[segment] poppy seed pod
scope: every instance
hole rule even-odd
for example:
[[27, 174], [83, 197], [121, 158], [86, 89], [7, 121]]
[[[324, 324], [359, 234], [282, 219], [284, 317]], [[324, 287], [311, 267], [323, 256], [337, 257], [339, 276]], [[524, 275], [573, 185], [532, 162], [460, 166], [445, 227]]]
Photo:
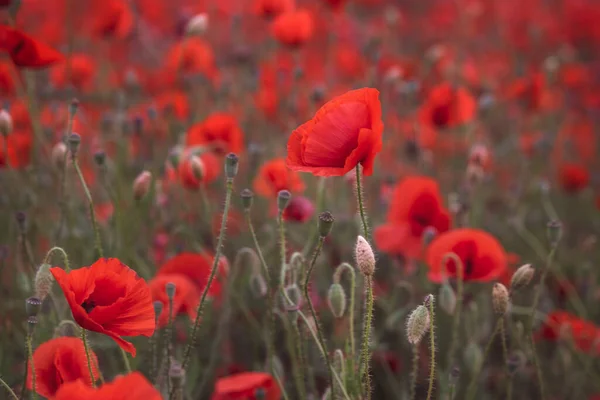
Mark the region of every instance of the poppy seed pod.
[[328, 211], [323, 212], [319, 214], [318, 228], [320, 237], [324, 238], [328, 236], [332, 228], [335, 219], [332, 214], [332, 213]]
[[164, 305], [163, 304], [161, 301], [154, 301], [153, 304], [154, 309], [156, 317], [157, 320], [159, 316], [160, 316], [163, 310]]
[[327, 300], [329, 308], [333, 315], [337, 318], [341, 318], [344, 314], [346, 307], [346, 295], [344, 289], [342, 285], [338, 283], [334, 283], [329, 288]]
[[495, 313], [500, 316], [506, 314], [510, 303], [509, 294], [507, 288], [503, 284], [499, 283], [495, 283], [493, 287], [492, 294], [492, 298], [493, 308]]
[[69, 113], [71, 117], [74, 117], [78, 110], [79, 106], [79, 100], [75, 98], [73, 99], [72, 99], [69, 105]]
[[251, 207], [253, 203], [254, 193], [249, 189], [245, 189], [241, 192], [240, 196], [242, 201], [242, 204], [245, 210], [249, 210]]
[[13, 128], [13, 122], [12, 118], [10, 114], [7, 110], [2, 109], [1, 111], [0, 109], [0, 133], [2, 136], [6, 136], [12, 132]]
[[516, 291], [528, 285], [531, 281], [535, 273], [535, 271], [531, 264], [525, 264], [517, 269], [514, 273], [511, 279], [510, 287], [511, 291]]
[[278, 209], [279, 213], [282, 213], [288, 205], [291, 199], [291, 193], [287, 190], [280, 190], [278, 193], [277, 197], [277, 201]]
[[40, 301], [44, 300], [51, 290], [54, 279], [53, 275], [50, 271], [50, 265], [45, 263], [39, 267], [35, 277], [34, 283], [35, 287], [35, 295]]
[[94, 153], [94, 160], [97, 166], [101, 167], [105, 164], [106, 158], [106, 154], [103, 150], [99, 150]]
[[28, 333], [30, 336], [33, 332], [38, 322], [38, 317], [36, 316], [30, 316], [27, 318], [27, 322], [28, 328], [27, 326], [28, 332]]
[[228, 179], [232, 179], [236, 176], [238, 172], [239, 162], [239, 158], [236, 154], [232, 153], [230, 153], [226, 156], [225, 165], [225, 174]]
[[144, 171], [138, 175], [133, 184], [133, 191], [134, 199], [139, 201], [146, 196], [149, 191], [152, 180], [152, 173], [148, 171]]
[[76, 157], [81, 142], [81, 138], [79, 134], [75, 133], [72, 133], [67, 140], [70, 152], [72, 157]]
[[374, 274], [376, 261], [373, 251], [370, 245], [365, 238], [359, 235], [357, 238], [355, 249], [355, 257], [358, 268], [363, 275], [367, 276], [371, 276]]
[[168, 297], [171, 301], [175, 296], [176, 291], [176, 287], [175, 283], [171, 282], [168, 282], [165, 286], [165, 290]]
[[413, 345], [418, 345], [422, 339], [429, 329], [430, 323], [430, 314], [428, 309], [423, 305], [419, 305], [409, 316], [407, 323], [406, 332], [408, 341]]
[[32, 316], [36, 316], [39, 312], [42, 303], [41, 300], [36, 297], [31, 297], [26, 300], [26, 312], [29, 317]]

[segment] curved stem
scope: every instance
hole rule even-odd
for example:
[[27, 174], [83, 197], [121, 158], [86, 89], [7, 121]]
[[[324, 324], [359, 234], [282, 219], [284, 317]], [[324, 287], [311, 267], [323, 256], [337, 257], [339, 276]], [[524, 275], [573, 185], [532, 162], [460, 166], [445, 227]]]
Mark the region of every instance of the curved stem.
[[341, 276], [344, 271], [348, 271], [350, 275], [351, 281], [350, 303], [349, 306], [349, 330], [350, 352], [351, 359], [353, 368], [354, 367], [356, 355], [355, 334], [354, 329], [355, 321], [354, 317], [355, 311], [356, 283], [356, 274], [354, 268], [348, 263], [342, 263], [336, 270], [334, 274], [334, 282], [339, 283], [341, 280]]
[[476, 393], [476, 385], [482, 368], [489, 353], [491, 349], [491, 346], [496, 336], [500, 330], [503, 324], [502, 319], [504, 317], [500, 316], [496, 324], [495, 328], [487, 343], [482, 357], [481, 364], [480, 368], [477, 368], [475, 373], [474, 373], [468, 386], [466, 399], [468, 400], [473, 399]]
[[412, 368], [410, 378], [410, 386], [409, 391], [410, 395], [410, 400], [415, 400], [416, 396], [416, 385], [418, 374], [419, 358], [419, 354], [418, 343], [412, 346], [413, 353], [412, 362]]
[[29, 362], [31, 366], [32, 393], [31, 394], [32, 399], [37, 399], [36, 384], [36, 374], [33, 355], [32, 344], [32, 334], [28, 334], [26, 339], [27, 343], [28, 354]]
[[323, 351], [323, 355], [326, 362], [329, 374], [329, 383], [331, 390], [331, 398], [335, 398], [335, 388], [333, 384], [333, 369], [329, 353], [327, 349], [320, 324], [309, 293], [310, 278], [318, 257], [323, 247], [325, 237], [320, 237], [308, 269], [305, 280], [304, 288], [304, 295], [315, 323], [318, 335], [318, 340]]
[[366, 240], [370, 242], [370, 237], [366, 214], [364, 205], [363, 196], [362, 181], [361, 175], [360, 164], [356, 164], [356, 189], [357, 201], [363, 229], [363, 233]]
[[442, 260], [442, 267], [445, 271], [448, 260], [452, 260], [455, 264], [456, 268], [457, 282], [456, 281], [457, 289], [457, 302], [453, 318], [450, 344], [447, 357], [447, 363], [446, 368], [451, 369], [454, 362], [455, 354], [458, 342], [458, 338], [463, 301], [464, 281], [464, 267], [461, 259], [454, 253], [446, 253]]
[[88, 372], [89, 372], [92, 383], [92, 387], [96, 388], [96, 381], [93, 372], [90, 354], [89, 348], [86, 335], [86, 329], [82, 328], [81, 331], [81, 337], [84, 347], [88, 368]]
[[[15, 393], [9, 385], [1, 378], [0, 379], [0, 385], [2, 385], [8, 392], [10, 396], [16, 400], [20, 400], [19, 399]], [[25, 386], [25, 383], [22, 384]]]
[[100, 259], [104, 257], [100, 235], [98, 226], [95, 214], [95, 209], [92, 197], [83, 175], [78, 164], [77, 159], [74, 155], [72, 158], [72, 163], [75, 169], [85, 193], [88, 202], [92, 224], [93, 226], [95, 241], [94, 243], [97, 254]]
[[429, 383], [427, 395], [427, 400], [431, 400], [433, 393], [433, 389], [435, 378], [436, 363], [435, 358], [436, 349], [435, 340], [435, 312], [434, 303], [433, 299], [429, 302], [430, 324], [429, 334], [430, 340], [430, 360]]
[[366, 298], [365, 317], [363, 329], [363, 334], [361, 346], [360, 363], [362, 373], [361, 374], [361, 379], [365, 385], [364, 390], [367, 400], [371, 399], [371, 389], [370, 362], [370, 337], [372, 325], [374, 302], [372, 276], [365, 274]]
[[49, 264], [51, 260], [52, 255], [55, 253], [60, 253], [63, 259], [63, 261], [65, 265], [65, 270], [67, 273], [70, 272], [70, 265], [67, 253], [66, 254], [65, 250], [60, 247], [52, 247], [47, 253], [44, 259], [44, 264]]

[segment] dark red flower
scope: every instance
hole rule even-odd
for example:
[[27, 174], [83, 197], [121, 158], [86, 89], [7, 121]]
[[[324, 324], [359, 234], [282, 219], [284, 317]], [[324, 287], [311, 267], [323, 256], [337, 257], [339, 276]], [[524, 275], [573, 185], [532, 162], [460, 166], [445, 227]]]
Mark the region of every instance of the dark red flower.
[[464, 124], [471, 121], [475, 116], [477, 106], [475, 100], [469, 92], [464, 88], [459, 87], [455, 88], [449, 84], [443, 84], [433, 88], [429, 93], [425, 102], [419, 112], [419, 119], [422, 124], [440, 129], [449, 128]]
[[0, 24], [0, 50], [7, 52], [15, 65], [19, 67], [41, 68], [49, 66], [64, 59], [63, 55], [49, 46], [33, 38], [18, 30]]
[[212, 146], [217, 153], [222, 154], [233, 152], [239, 155], [243, 150], [243, 133], [239, 126], [237, 119], [232, 114], [222, 113], [214, 113], [202, 122], [194, 125], [189, 129], [186, 138], [186, 146]]
[[577, 193], [586, 188], [589, 183], [589, 172], [584, 166], [574, 163], [563, 163], [559, 168], [559, 178], [561, 186], [566, 192], [572, 194]]
[[153, 300], [163, 302], [163, 310], [158, 319], [158, 328], [166, 326], [169, 320], [169, 313], [168, 309], [169, 303], [169, 299], [166, 292], [166, 284], [171, 283], [175, 284], [176, 288], [175, 294], [172, 305], [172, 317], [174, 318], [181, 313], [187, 313], [191, 319], [195, 318], [197, 306], [200, 298], [200, 294], [195, 284], [188, 278], [184, 275], [178, 274], [160, 274], [155, 277], [148, 283], [151, 291]]
[[303, 192], [304, 188], [304, 184], [298, 173], [287, 168], [285, 159], [281, 158], [276, 158], [263, 164], [259, 171], [254, 181], [254, 189], [256, 193], [269, 198], [276, 197], [279, 191], [283, 190], [287, 190], [293, 193]]
[[[92, 383], [92, 379], [90, 376], [84, 345], [81, 339], [73, 337], [58, 337], [43, 343], [34, 351], [33, 358], [35, 370], [36, 384], [36, 389], [37, 393], [45, 397], [50, 398], [64, 385], [70, 382], [79, 381], [83, 387], [91, 387]], [[90, 357], [92, 361], [92, 371], [96, 380], [100, 376], [96, 367], [98, 361], [95, 353], [90, 349]], [[31, 391], [32, 387], [32, 380], [31, 365], [30, 363], [27, 379], [27, 386]]]
[[83, 328], [109, 336], [124, 350], [135, 356], [136, 350], [132, 344], [124, 340], [121, 336], [151, 336], [155, 329], [155, 315], [150, 290], [146, 282], [138, 276], [136, 272], [115, 258], [103, 258], [88, 267], [84, 267], [67, 272], [58, 267], [50, 268], [51, 272], [61, 288], [71, 309], [75, 321]]
[[406, 257], [416, 259], [420, 258], [423, 248], [423, 234], [427, 228], [432, 228], [436, 234], [446, 232], [450, 227], [450, 216], [448, 211], [444, 208], [440, 193], [438, 184], [435, 180], [425, 177], [409, 177], [402, 180], [394, 189], [386, 223], [376, 228], [374, 234], [375, 243], [382, 251], [394, 254], [402, 254]]
[[[180, 274], [185, 276], [191, 280], [196, 286], [201, 293], [207, 284], [213, 261], [213, 255], [206, 253], [180, 253], [170, 259], [159, 268], [157, 276], [168, 274]], [[226, 259], [221, 257], [219, 261], [219, 266], [217, 274], [217, 278], [221, 277], [226, 277], [228, 270], [228, 264]], [[212, 283], [208, 294], [214, 296], [219, 296], [221, 292], [221, 283], [216, 278]]]
[[281, 396], [281, 391], [277, 383], [273, 377], [267, 373], [255, 372], [246, 372], [221, 378], [216, 381], [214, 391], [210, 400], [257, 400], [261, 399], [268, 400], [279, 400]]
[[274, 17], [282, 13], [293, 10], [295, 6], [294, 0], [254, 0], [253, 9], [256, 14], [261, 16], [265, 18], [269, 18]]
[[142, 374], [138, 372], [134, 372], [127, 375], [118, 377], [112, 382], [103, 384], [100, 388], [95, 389], [86, 385], [80, 380], [63, 385], [52, 400], [109, 400], [162, 400], [162, 396]]
[[272, 35], [282, 44], [294, 48], [300, 47], [308, 41], [312, 37], [314, 29], [314, 24], [312, 14], [305, 10], [295, 10], [282, 13], [272, 22]]
[[311, 200], [303, 196], [294, 196], [290, 201], [283, 214], [283, 220], [288, 221], [303, 223], [311, 219], [315, 211], [315, 207]]
[[536, 333], [536, 337], [552, 341], [563, 340], [572, 340], [576, 347], [583, 352], [588, 352], [593, 351], [595, 354], [600, 348], [600, 329], [594, 324], [579, 318], [565, 311], [558, 310], [553, 312], [548, 315], [546, 320], [540, 330]]

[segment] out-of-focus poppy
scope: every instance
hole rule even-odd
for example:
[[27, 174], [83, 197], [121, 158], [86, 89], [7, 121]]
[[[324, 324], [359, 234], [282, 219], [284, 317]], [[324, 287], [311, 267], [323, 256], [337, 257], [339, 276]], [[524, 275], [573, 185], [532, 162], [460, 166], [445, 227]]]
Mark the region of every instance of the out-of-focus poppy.
[[390, 210], [388, 211], [387, 222], [383, 225], [376, 228], [374, 234], [375, 242], [382, 251], [394, 254], [402, 254], [407, 257], [415, 259], [420, 258], [424, 247], [423, 240], [423, 235], [426, 229], [431, 228], [437, 234], [445, 232], [450, 228], [450, 216], [448, 210], [444, 208], [440, 193], [438, 184], [435, 180], [425, 177], [407, 177], [397, 184], [393, 191]]
[[561, 186], [566, 193], [574, 194], [579, 192], [587, 187], [590, 179], [588, 170], [582, 165], [575, 163], [564, 163], [559, 166], [559, 181]]
[[104, 384], [96, 389], [88, 386], [80, 380], [63, 385], [52, 400], [78, 400], [82, 399], [91, 400], [162, 400], [162, 396], [140, 372], [134, 372], [127, 375], [118, 377], [114, 381]]
[[294, 48], [300, 47], [310, 40], [313, 35], [314, 29], [314, 25], [313, 18], [310, 12], [305, 10], [296, 10], [280, 14], [272, 23], [272, 34], [280, 43], [286, 46]]
[[109, 336], [124, 350], [135, 356], [136, 350], [132, 344], [124, 340], [121, 336], [151, 336], [155, 329], [155, 315], [150, 290], [146, 282], [138, 276], [136, 272], [115, 258], [103, 258], [88, 267], [84, 267], [67, 272], [58, 267], [50, 268], [51, 272], [61, 288], [71, 309], [75, 321], [83, 328]]
[[212, 146], [217, 153], [222, 154], [230, 152], [240, 154], [243, 150], [244, 145], [243, 137], [243, 133], [236, 118], [232, 114], [218, 112], [211, 115], [202, 122], [194, 125], [187, 131], [186, 142], [186, 146], [195, 146], [208, 145]]
[[[166, 261], [158, 270], [157, 276], [165, 274], [180, 274], [185, 276], [191, 280], [196, 286], [201, 293], [207, 284], [214, 258], [212, 254], [204, 253], [193, 253], [185, 252], [177, 255]], [[227, 275], [228, 269], [228, 264], [226, 258], [220, 257], [217, 276], [223, 277]], [[212, 283], [208, 293], [214, 297], [219, 296], [221, 292], [221, 283], [216, 278]]]
[[303, 192], [304, 188], [304, 184], [302, 180], [295, 171], [288, 170], [284, 158], [276, 158], [263, 164], [258, 173], [254, 181], [254, 190], [260, 195], [271, 198], [277, 195], [280, 190], [287, 190], [293, 193]]
[[422, 124], [440, 129], [450, 128], [464, 124], [473, 120], [477, 109], [477, 105], [474, 98], [465, 88], [459, 87], [453, 87], [450, 83], [445, 83], [431, 89], [426, 99], [419, 112], [419, 119]]
[[256, 400], [260, 399], [269, 400], [279, 400], [281, 396], [281, 390], [273, 377], [267, 373], [255, 372], [245, 372], [221, 378], [216, 381], [214, 391], [210, 400]]
[[[33, 362], [35, 370], [36, 384], [36, 391], [38, 394], [51, 399], [62, 386], [71, 382], [79, 380], [82, 387], [91, 387], [92, 383], [92, 378], [89, 371], [87, 358], [83, 342], [81, 339], [73, 337], [57, 337], [39, 345], [33, 355]], [[92, 371], [95, 379], [98, 379], [99, 373], [96, 367], [98, 362], [96, 354], [90, 348], [90, 354]], [[29, 371], [27, 377], [27, 386], [31, 391], [32, 387], [32, 380], [31, 365], [29, 365]]]
[[65, 57], [56, 50], [45, 44], [16, 29], [14, 29], [4, 25], [0, 25], [0, 50], [8, 53], [12, 61], [17, 67], [38, 68], [42, 68], [47, 67], [60, 61]]
[[153, 278], [149, 283], [150, 290], [154, 301], [160, 301], [163, 305], [163, 310], [159, 316], [158, 321], [158, 328], [166, 326], [169, 320], [169, 299], [166, 292], [166, 283], [173, 283], [176, 288], [175, 294], [172, 305], [172, 319], [181, 313], [187, 313], [191, 319], [195, 318], [196, 310], [199, 301], [200, 295], [195, 284], [189, 280], [186, 276], [179, 274], [162, 274]]
[[207, 185], [214, 181], [220, 174], [222, 170], [222, 164], [214, 154], [207, 152], [195, 156], [191, 155], [187, 156], [185, 154], [180, 161], [177, 171], [183, 187], [189, 190], [197, 190], [203, 185]]
[[96, 62], [88, 54], [73, 54], [69, 59], [57, 65], [51, 70], [50, 77], [52, 84], [59, 88], [63, 88], [68, 85], [72, 85], [77, 89], [81, 91], [87, 91], [93, 89], [94, 81], [96, 74]]
[[258, 15], [265, 18], [271, 18], [283, 13], [291, 11], [295, 8], [295, 4], [294, 0], [254, 0], [253, 11]]
[[27, 167], [30, 163], [32, 144], [33, 146], [31, 131], [20, 131], [18, 132], [14, 132], [10, 134], [4, 139], [0, 140], [0, 142], [7, 141], [7, 155], [6, 153], [4, 143], [0, 146], [0, 168], [4, 167], [8, 165], [13, 168], [19, 169]]
[[383, 123], [381, 119], [381, 105], [379, 99], [379, 91], [371, 88], [364, 88], [350, 91], [330, 101], [320, 108], [312, 119], [300, 126], [292, 133], [287, 145], [287, 166], [293, 170], [312, 173], [318, 176], [342, 176], [354, 168], [360, 163], [364, 169], [364, 175], [368, 176], [372, 174], [375, 156], [381, 150], [382, 144]]
[[93, 20], [92, 25], [93, 33], [101, 37], [111, 37], [123, 39], [132, 33], [134, 25], [134, 15], [129, 5], [123, 0], [96, 0], [92, 6]]
[[311, 200], [303, 196], [294, 196], [290, 201], [284, 211], [282, 216], [285, 221], [289, 221], [303, 223], [311, 219], [315, 211], [315, 207]]
[[592, 351], [595, 353], [600, 350], [600, 329], [591, 322], [582, 319], [565, 311], [558, 310], [550, 313], [541, 328], [536, 333], [536, 338], [542, 338], [550, 341], [565, 340], [569, 341], [572, 340], [578, 350], [584, 352], [588, 352]]
[[488, 233], [479, 229], [462, 228], [446, 232], [436, 237], [426, 250], [425, 258], [429, 269], [428, 277], [432, 282], [441, 283], [445, 277], [457, 277], [457, 266], [451, 258], [447, 259], [445, 265], [441, 265], [447, 253], [455, 253], [461, 261], [464, 269], [463, 277], [465, 281], [482, 282], [488, 282], [498, 278], [503, 275], [507, 267], [507, 255], [498, 240]]
[[215, 79], [217, 72], [215, 64], [215, 58], [213, 50], [209, 44], [200, 38], [196, 37], [189, 37], [174, 46], [167, 55], [165, 66], [164, 77], [168, 83], [174, 83], [181, 74], [201, 74], [210, 80]]

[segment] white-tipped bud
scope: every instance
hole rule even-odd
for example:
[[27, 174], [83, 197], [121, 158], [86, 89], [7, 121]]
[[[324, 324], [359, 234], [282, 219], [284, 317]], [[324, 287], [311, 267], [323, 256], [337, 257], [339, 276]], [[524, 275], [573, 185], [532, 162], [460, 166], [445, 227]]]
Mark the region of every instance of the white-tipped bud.
[[51, 155], [52, 163], [55, 167], [59, 169], [64, 167], [65, 160], [65, 156], [67, 152], [67, 147], [65, 143], [61, 142], [54, 144]]
[[135, 200], [139, 200], [146, 196], [149, 191], [152, 180], [152, 173], [148, 171], [144, 171], [138, 175], [133, 184], [133, 194]]
[[5, 136], [9, 135], [13, 130], [13, 122], [12, 118], [10, 114], [7, 110], [3, 109], [1, 110], [0, 111], [0, 135]]
[[188, 22], [186, 27], [186, 31], [187, 35], [192, 36], [200, 36], [204, 34], [207, 30], [209, 25], [209, 19], [207, 13], [200, 13], [191, 18]]
[[203, 161], [197, 156], [192, 156], [189, 161], [190, 165], [190, 167], [194, 176], [198, 181], [202, 181], [205, 175], [205, 166]]
[[512, 291], [516, 291], [528, 285], [531, 281], [534, 275], [535, 271], [531, 264], [525, 264], [517, 269], [514, 273], [511, 279], [510, 287]]
[[430, 323], [430, 315], [429, 311], [425, 305], [419, 305], [410, 315], [407, 322], [407, 338], [409, 342], [414, 345], [419, 344], [422, 339], [429, 329]]
[[370, 245], [364, 237], [358, 236], [355, 249], [355, 257], [358, 268], [363, 275], [368, 276], [373, 276], [375, 269], [375, 265], [376, 263], [374, 253]]

